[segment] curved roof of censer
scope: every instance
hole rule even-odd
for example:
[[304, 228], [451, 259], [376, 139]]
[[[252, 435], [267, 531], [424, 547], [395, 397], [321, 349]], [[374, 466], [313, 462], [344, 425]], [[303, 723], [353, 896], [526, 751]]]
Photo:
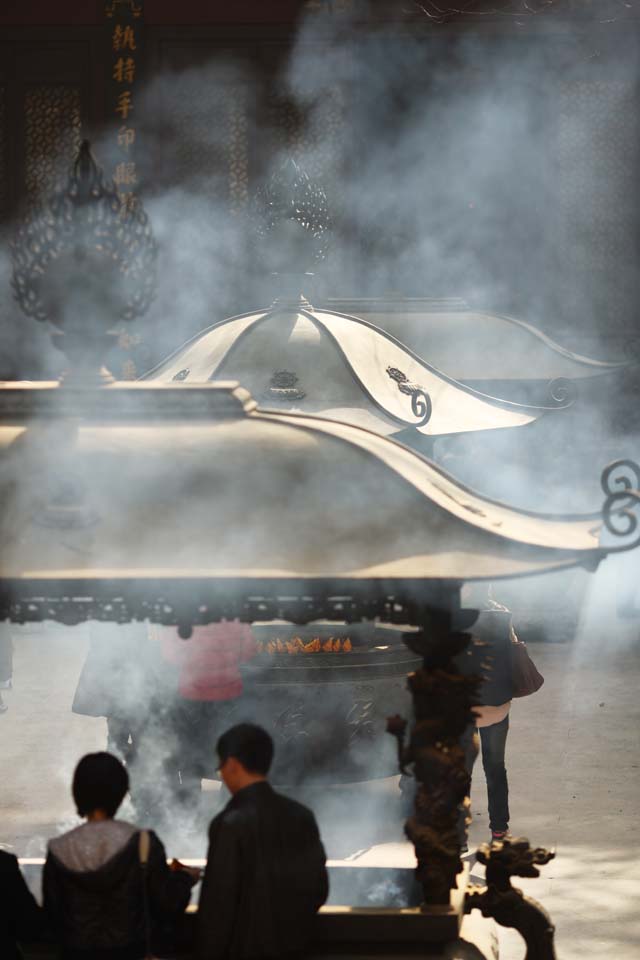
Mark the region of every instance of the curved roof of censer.
[[225, 597], [251, 595], [254, 583], [330, 583], [333, 588], [349, 581], [375, 581], [384, 584], [420, 579], [457, 581], [514, 576], [583, 564], [592, 569], [608, 550], [599, 545], [600, 520], [536, 515], [493, 502], [462, 486], [436, 465], [402, 445], [360, 427], [309, 416], [259, 411], [247, 391], [234, 384], [166, 385], [127, 383], [84, 392], [55, 384], [0, 385], [0, 592], [36, 582], [41, 595], [65, 596], [73, 581], [74, 596], [83, 596], [88, 583], [162, 581], [169, 588], [178, 581], [221, 582]]
[[330, 299], [324, 302], [323, 307], [356, 315], [386, 330], [413, 350], [427, 357], [434, 366], [459, 381], [482, 381], [583, 379], [625, 368], [627, 362], [610, 362], [594, 359], [569, 350], [529, 323], [511, 317], [472, 309], [461, 299], [430, 299], [393, 297], [371, 299]]
[[[292, 303], [277, 301], [270, 309], [229, 318], [200, 333], [142, 379], [148, 381], [195, 383], [218, 379], [236, 379], [248, 388], [261, 406], [320, 415], [337, 420], [345, 420], [389, 436], [411, 426], [430, 436], [521, 426], [534, 421], [542, 409], [493, 399], [462, 385], [421, 360], [390, 335], [361, 319], [327, 310], [316, 310], [304, 300]], [[412, 400], [421, 390], [431, 400], [431, 416], [423, 417], [420, 406], [412, 408]]]

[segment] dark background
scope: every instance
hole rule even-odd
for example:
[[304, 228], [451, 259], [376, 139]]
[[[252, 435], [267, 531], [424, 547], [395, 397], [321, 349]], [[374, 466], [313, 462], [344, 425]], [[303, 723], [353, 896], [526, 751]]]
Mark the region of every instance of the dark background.
[[[145, 203], [188, 183], [228, 216], [229, 252], [224, 281], [207, 310], [181, 316], [179, 335], [160, 298], [137, 330], [144, 343], [133, 348], [138, 372], [210, 322], [262, 305], [259, 271], [237, 237], [249, 229], [252, 195], [277, 155], [301, 155], [309, 172], [323, 183], [332, 204], [339, 254], [330, 259], [318, 282], [319, 296], [371, 296], [393, 292], [405, 296], [464, 297], [472, 307], [507, 312], [534, 323], [573, 349], [613, 359], [634, 354], [638, 337], [638, 124], [636, 66], [640, 58], [640, 4], [603, 0], [570, 0], [526, 5], [518, 0], [454, 4], [383, 0], [370, 4], [340, 0], [303, 3], [292, 0], [145, 0], [139, 78], [146, 92], [137, 109], [139, 191]], [[99, 145], [109, 124], [109, 22], [103, 0], [23, 0], [0, 5], [0, 240], [5, 252], [19, 215], [64, 176], [82, 135]], [[51, 375], [59, 364], [38, 324], [21, 317], [10, 297], [10, 260], [5, 256], [0, 304], [0, 374], [6, 377]], [[350, 34], [348, 70], [327, 82], [320, 109], [295, 91], [306, 56], [313, 70], [332, 56], [342, 29]], [[417, 189], [413, 156], [410, 176], [387, 162], [396, 140], [404, 142], [413, 122], [428, 124], [424, 179]], [[513, 116], [513, 134], [501, 149], [506, 128], [481, 127], [477, 120], [488, 105]], [[527, 104], [527, 123], [518, 128], [518, 103]], [[196, 71], [212, 68], [214, 81], [203, 83]], [[442, 238], [435, 256], [425, 238]], [[298, 64], [291, 80], [291, 52]]]

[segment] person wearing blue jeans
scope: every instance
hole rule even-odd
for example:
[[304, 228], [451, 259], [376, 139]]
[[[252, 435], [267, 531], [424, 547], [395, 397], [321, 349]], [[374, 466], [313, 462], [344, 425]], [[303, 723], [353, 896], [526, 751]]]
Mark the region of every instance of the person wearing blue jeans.
[[505, 750], [509, 724], [509, 713], [503, 720], [489, 726], [480, 728], [480, 734], [483, 766], [487, 784], [489, 819], [489, 823], [493, 839], [502, 839], [508, 832], [510, 815], [509, 811], [508, 782], [505, 764]]
[[[497, 605], [482, 611], [472, 629], [473, 639], [467, 648], [455, 661], [463, 674], [475, 674], [483, 678], [478, 693], [477, 704], [473, 709], [476, 719], [475, 724], [470, 724], [461, 741], [464, 749], [466, 770], [471, 775], [477, 751], [474, 734], [478, 732], [487, 787], [489, 822], [492, 840], [502, 840], [509, 834], [509, 799], [505, 752], [509, 723], [509, 713], [513, 692], [511, 662], [511, 612]], [[459, 822], [459, 833], [463, 849], [467, 848], [466, 826], [462, 812]]]
[[482, 761], [487, 786], [489, 825], [493, 840], [503, 839], [508, 832], [509, 820], [509, 805], [507, 773], [505, 763], [505, 750], [509, 724], [509, 713], [499, 722], [479, 727]]

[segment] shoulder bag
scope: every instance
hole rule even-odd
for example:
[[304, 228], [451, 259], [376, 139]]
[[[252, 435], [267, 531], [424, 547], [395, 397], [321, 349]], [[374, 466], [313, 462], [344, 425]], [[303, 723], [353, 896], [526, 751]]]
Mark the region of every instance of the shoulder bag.
[[511, 626], [511, 675], [514, 698], [529, 696], [539, 690], [544, 682], [544, 678], [539, 672], [529, 655], [526, 644], [518, 639], [515, 630]]

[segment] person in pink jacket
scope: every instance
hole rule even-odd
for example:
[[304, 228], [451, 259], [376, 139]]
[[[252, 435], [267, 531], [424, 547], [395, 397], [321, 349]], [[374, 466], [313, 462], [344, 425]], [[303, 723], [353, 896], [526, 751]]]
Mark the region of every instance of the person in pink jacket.
[[185, 700], [203, 703], [217, 703], [235, 699], [241, 695], [243, 687], [239, 666], [254, 656], [256, 652], [256, 646], [250, 626], [235, 620], [194, 627], [190, 638], [186, 640], [180, 639], [176, 628], [159, 628], [163, 659], [179, 667], [178, 692]]
[[167, 627], [156, 628], [160, 642], [162, 658], [177, 670], [177, 687], [172, 718], [173, 734], [175, 738], [173, 765], [179, 769], [177, 799], [190, 807], [197, 800], [203, 776], [214, 776], [211, 744], [215, 742], [221, 730], [228, 725], [236, 704], [244, 691], [240, 666], [256, 654], [256, 644], [250, 627], [237, 621], [225, 621], [204, 626], [195, 626], [189, 639], [185, 640], [179, 637], [177, 628]]

